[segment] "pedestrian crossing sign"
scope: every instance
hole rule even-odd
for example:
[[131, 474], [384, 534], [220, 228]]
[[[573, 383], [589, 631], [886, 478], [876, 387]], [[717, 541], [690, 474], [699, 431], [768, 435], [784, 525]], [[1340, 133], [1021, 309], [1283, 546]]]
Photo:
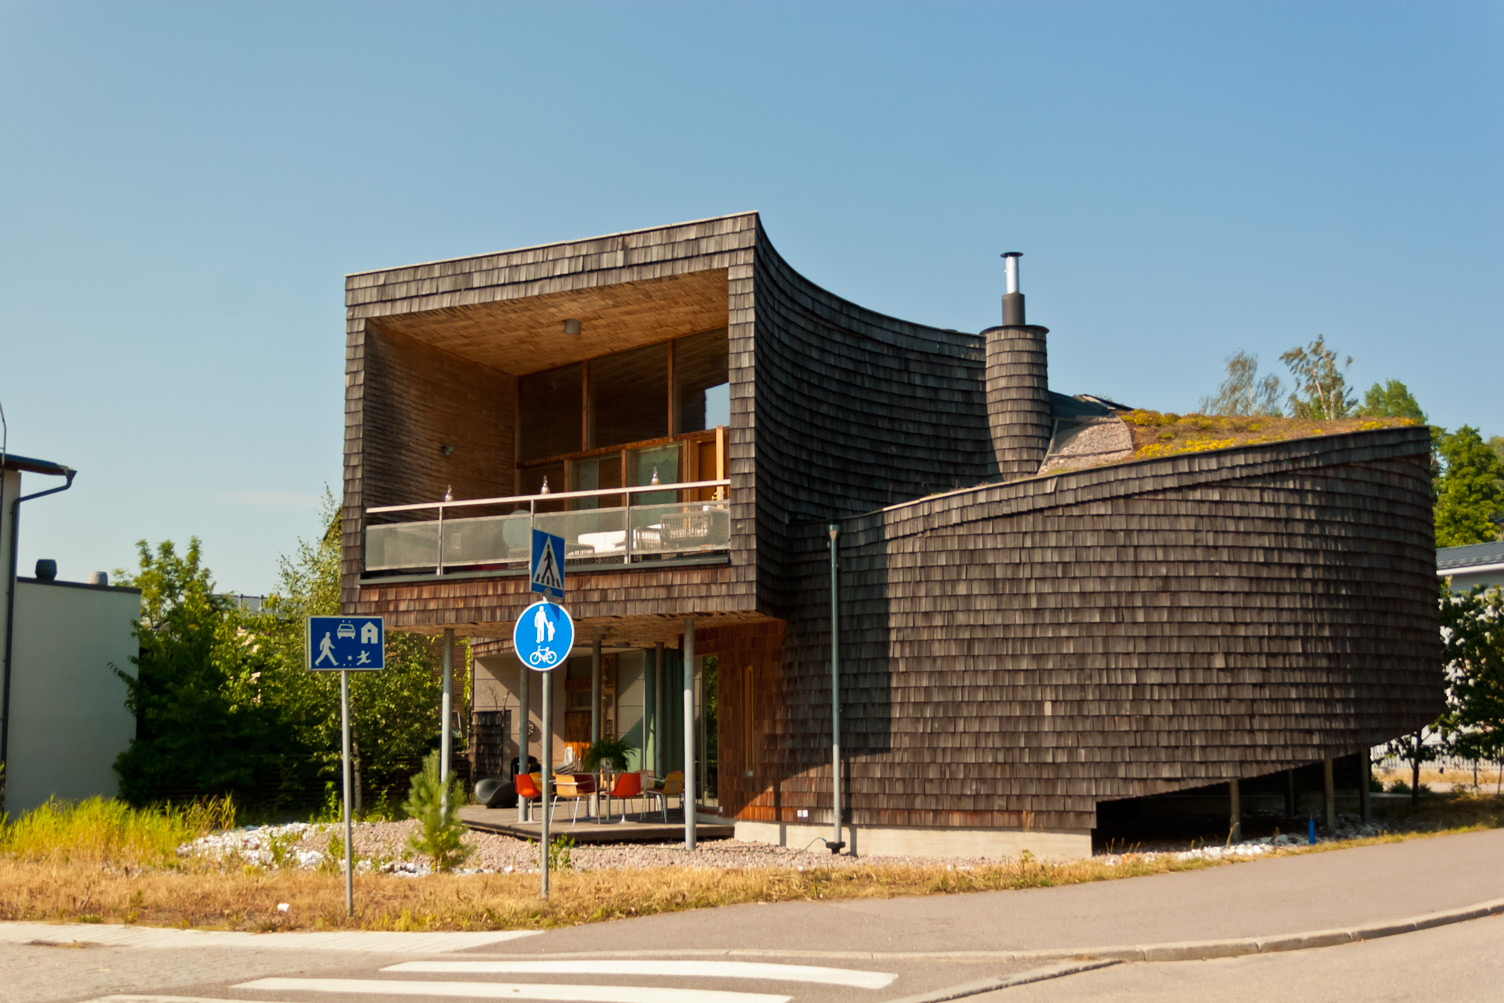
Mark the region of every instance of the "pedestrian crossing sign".
[[530, 569], [530, 591], [556, 599], [562, 599], [564, 594], [564, 557], [565, 551], [564, 538], [533, 528]]

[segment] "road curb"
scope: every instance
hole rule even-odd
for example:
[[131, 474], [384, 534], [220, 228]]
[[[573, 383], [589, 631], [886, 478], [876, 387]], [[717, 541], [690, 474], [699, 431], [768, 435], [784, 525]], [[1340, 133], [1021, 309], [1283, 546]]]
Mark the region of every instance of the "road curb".
[[[1253, 937], [1151, 944], [999, 951], [908, 951], [904, 952], [789, 950], [742, 948], [701, 949], [682, 948], [669, 952], [646, 950], [590, 952], [538, 952], [554, 958], [639, 957], [661, 953], [672, 953], [677, 957], [697, 957], [814, 959], [862, 961], [1047, 962], [1101, 960], [1151, 962], [1203, 960], [1312, 949], [1383, 938], [1504, 913], [1504, 898], [1472, 906], [1352, 927]], [[501, 952], [466, 951], [469, 956]], [[532, 942], [524, 949], [535, 950], [538, 945]]]
[[[1095, 960], [1155, 962], [1200, 960], [1312, 949], [1400, 935], [1504, 913], [1504, 898], [1466, 907], [1351, 927], [1266, 936], [1150, 944], [998, 951], [909, 951], [905, 952], [790, 950], [740, 948], [565, 952], [538, 951], [535, 936], [546, 931], [499, 931], [488, 933], [447, 933], [356, 931], [249, 933], [207, 930], [118, 926], [107, 924], [60, 924], [25, 922], [0, 922], [0, 943], [93, 943], [123, 946], [239, 947], [255, 949], [441, 953], [463, 951], [468, 957], [514, 957], [519, 951], [554, 958], [638, 958], [660, 954], [689, 957], [817, 959], [859, 961], [1072, 962]], [[514, 950], [500, 951], [495, 948], [521, 939]]]

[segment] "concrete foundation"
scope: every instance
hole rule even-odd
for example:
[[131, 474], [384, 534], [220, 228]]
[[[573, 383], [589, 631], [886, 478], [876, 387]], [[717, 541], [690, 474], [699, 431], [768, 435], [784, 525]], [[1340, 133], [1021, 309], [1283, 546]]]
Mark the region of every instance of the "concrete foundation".
[[[1091, 857], [1091, 831], [1036, 831], [985, 829], [934, 829], [842, 826], [848, 853], [855, 856], [886, 855], [922, 856], [1018, 857], [1026, 850], [1038, 859], [1069, 860]], [[830, 825], [792, 824], [737, 820], [735, 824], [735, 839], [799, 848], [821, 849], [831, 833]]]

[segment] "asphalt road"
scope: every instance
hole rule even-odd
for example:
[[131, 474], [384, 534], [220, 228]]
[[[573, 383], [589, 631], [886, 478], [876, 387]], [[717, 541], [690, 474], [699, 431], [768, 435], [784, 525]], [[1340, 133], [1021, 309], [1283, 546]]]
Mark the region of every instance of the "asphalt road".
[[1496, 1003], [1504, 998], [1504, 918], [1492, 917], [1375, 941], [1304, 951], [1202, 961], [1120, 965], [968, 997], [968, 1003], [1072, 1003], [1079, 1001], [1130, 1000], [1134, 1003], [1245, 1003], [1256, 1000], [1278, 1000], [1282, 1003], [1304, 1003], [1425, 1001], [1429, 1003]]
[[[0, 1001], [38, 1003], [258, 1000], [274, 1003], [353, 999], [575, 999], [619, 1003], [880, 1003], [941, 998], [948, 989], [1032, 974], [1051, 974], [1070, 958], [1117, 945], [1117, 957], [1135, 957], [1130, 945], [1176, 945], [1159, 950], [1194, 956], [1260, 949], [1259, 937], [1304, 937], [1304, 932], [1382, 925], [1504, 898], [1504, 829], [1254, 862], [1207, 870], [1062, 888], [942, 897], [734, 907], [578, 927], [479, 945], [472, 940], [450, 945], [365, 934], [360, 950], [308, 950], [319, 935], [278, 934], [241, 938], [237, 947], [215, 946], [211, 935], [77, 926], [49, 928], [44, 939], [31, 927], [0, 923]], [[1486, 918], [1339, 947], [1206, 961], [1122, 964], [966, 998], [975, 999], [1233, 999], [1504, 999], [1504, 970], [1491, 946], [1504, 936], [1504, 919]], [[105, 946], [110, 936], [136, 938], [136, 946]]]

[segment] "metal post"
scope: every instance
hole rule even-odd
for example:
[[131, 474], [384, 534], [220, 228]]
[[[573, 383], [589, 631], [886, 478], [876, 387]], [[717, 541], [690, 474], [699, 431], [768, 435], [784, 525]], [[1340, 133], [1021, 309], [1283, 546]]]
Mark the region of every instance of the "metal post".
[[540, 675], [542, 686], [542, 714], [543, 720], [541, 740], [542, 782], [540, 787], [541, 803], [540, 854], [541, 886], [540, 897], [547, 900], [549, 889], [549, 830], [550, 814], [549, 807], [552, 789], [551, 777], [553, 765], [551, 724], [552, 712], [552, 676], [550, 672], [545, 672]]
[[443, 576], [443, 522], [445, 509], [443, 505], [439, 505], [436, 535], [436, 568], [435, 572], [436, 576]]
[[632, 551], [633, 533], [631, 506], [633, 494], [629, 491], [623, 493], [623, 524], [624, 530], [623, 553], [623, 563], [630, 565], [632, 561]]
[[696, 824], [694, 807], [696, 787], [694, 693], [694, 619], [687, 616], [684, 621], [682, 677], [683, 686], [684, 789], [683, 793], [685, 848], [690, 851], [696, 849]]
[[832, 809], [833, 834], [829, 846], [832, 853], [838, 853], [845, 847], [841, 837], [842, 803], [841, 770], [840, 701], [838, 570], [838, 546], [839, 524], [831, 523], [828, 528], [829, 535], [830, 579], [831, 684], [833, 798]]
[[602, 653], [602, 635], [597, 631], [593, 636], [591, 656], [591, 696], [590, 741], [593, 745], [601, 736]]
[[347, 916], [353, 916], [353, 859], [351, 801], [352, 791], [351, 739], [349, 717], [349, 694], [348, 671], [342, 669], [340, 673], [341, 681], [341, 707], [343, 796], [345, 875], [345, 884]]
[[442, 660], [441, 733], [441, 781], [442, 787], [441, 802], [443, 811], [447, 813], [448, 806], [452, 745], [452, 708], [454, 633], [453, 628], [446, 628], [443, 635]]
[[[530, 694], [531, 671], [519, 658], [518, 662], [519, 670], [518, 692], [519, 710], [518, 743], [518, 773], [528, 773], [529, 760]], [[517, 817], [519, 824], [528, 821], [528, 802], [520, 796], [517, 801]]]
[[1360, 762], [1362, 768], [1359, 780], [1359, 800], [1361, 821], [1365, 826], [1372, 821], [1370, 793], [1370, 786], [1372, 778], [1372, 767], [1371, 754], [1369, 750], [1365, 750], [1361, 755]]
[[1325, 821], [1328, 835], [1334, 834], [1336, 821], [1334, 772], [1334, 765], [1333, 758], [1329, 756], [1324, 758], [1323, 763], [1324, 795]]
[[667, 698], [665, 690], [665, 646], [663, 642], [657, 642], [655, 649], [654, 690], [655, 704], [653, 716], [654, 754], [653, 768], [657, 777], [665, 777], [668, 771], [667, 766], [666, 738]]
[[[602, 636], [600, 631], [596, 631], [593, 636], [591, 668], [591, 717], [590, 740], [592, 746], [601, 739], [602, 654]], [[599, 790], [590, 797], [590, 811], [592, 816], [599, 820]]]

